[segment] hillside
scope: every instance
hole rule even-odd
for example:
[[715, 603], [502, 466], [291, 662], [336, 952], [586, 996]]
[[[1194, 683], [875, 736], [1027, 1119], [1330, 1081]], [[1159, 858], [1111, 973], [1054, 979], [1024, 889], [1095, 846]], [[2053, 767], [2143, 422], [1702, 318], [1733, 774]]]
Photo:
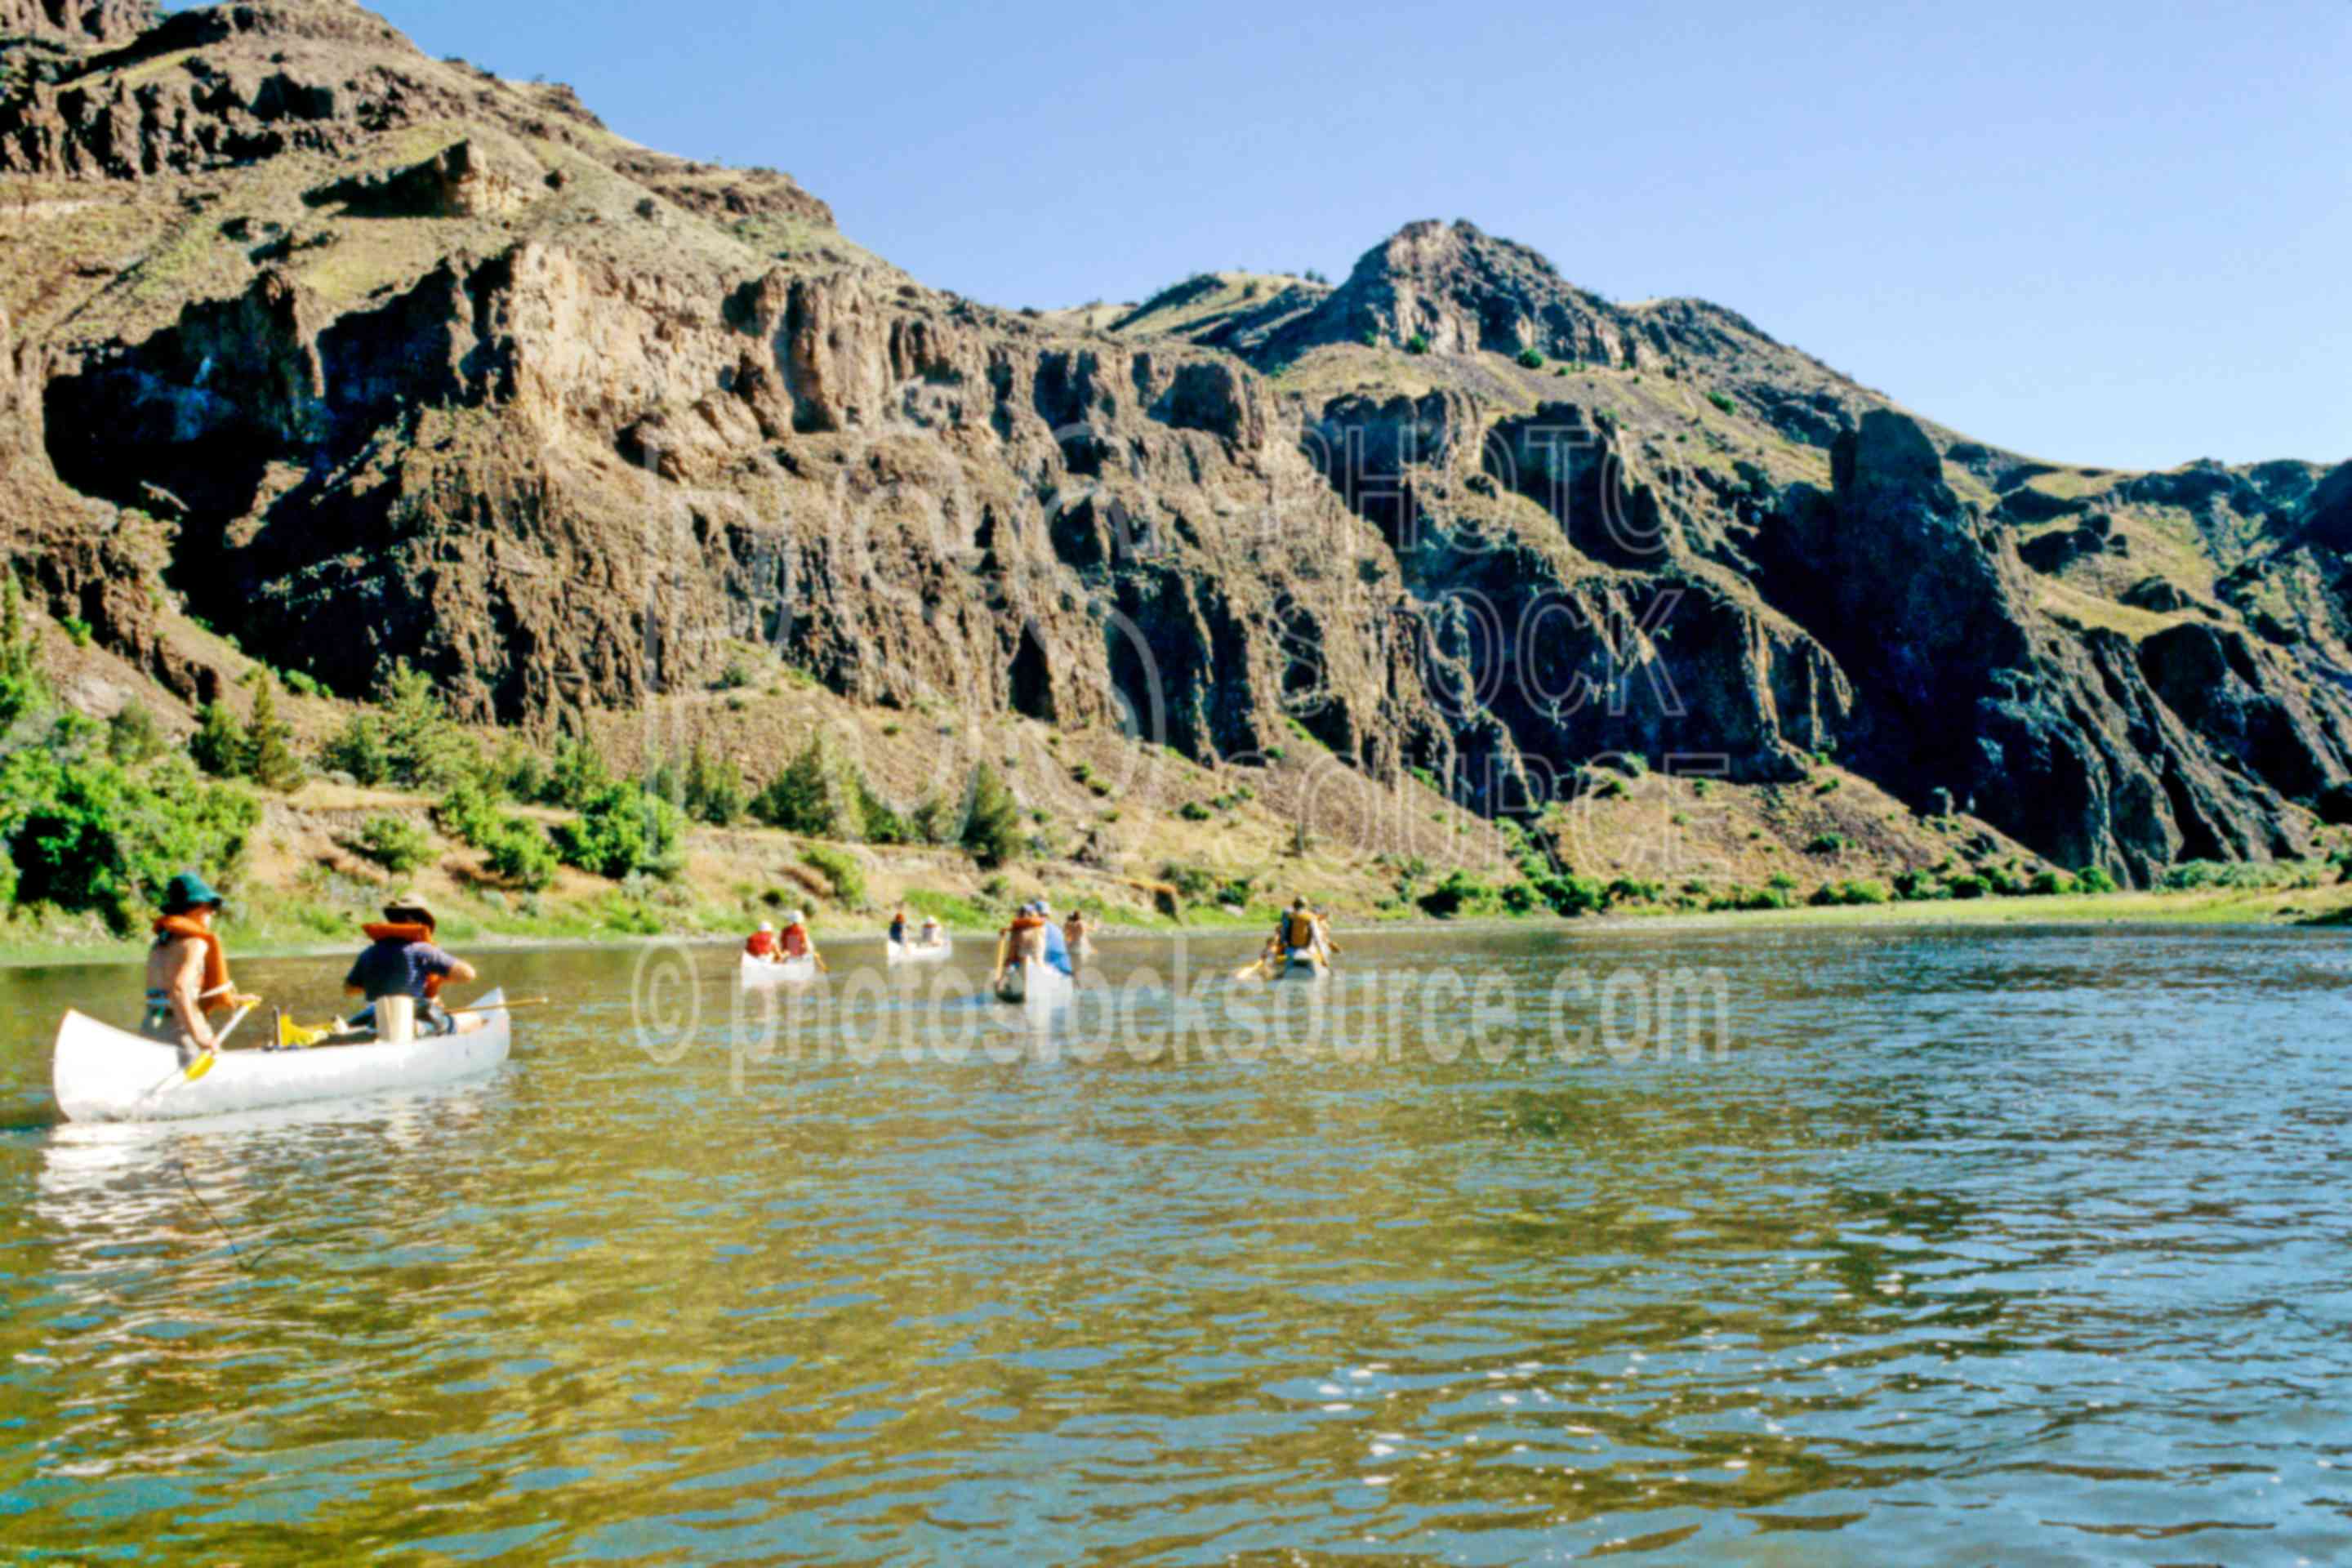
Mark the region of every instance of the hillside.
[[[537, 736], [681, 710], [757, 774], [775, 765], [759, 715], [708, 700], [748, 647], [827, 696], [828, 720], [881, 746], [929, 730], [928, 765], [970, 763], [992, 725], [1122, 737], [1223, 778], [1297, 775], [1286, 809], [1382, 855], [1375, 799], [1408, 802], [1423, 779], [1472, 812], [1536, 824], [1571, 866], [1625, 867], [1563, 826], [1612, 760], [1646, 776], [1708, 773], [1754, 808], [1835, 766], [1904, 823], [1872, 872], [1937, 861], [1940, 834], [2144, 885], [2178, 861], [2296, 858], [2352, 814], [2352, 471], [2295, 462], [2114, 474], [2006, 454], [1910, 414], [1722, 308], [1692, 300], [1618, 305], [1570, 284], [1544, 257], [1465, 224], [1409, 224], [1335, 287], [1278, 275], [1204, 274], [1130, 307], [1004, 311], [922, 286], [840, 235], [827, 205], [782, 173], [699, 165], [624, 141], [562, 86], [510, 81], [425, 52], [344, 0], [258, 0], [186, 12], [137, 32], [135, 9], [20, 0], [0, 14], [0, 222], [14, 264], [0, 281], [0, 526], [16, 567], [181, 721], [237, 673], [196, 626], [232, 630], [241, 653], [355, 700], [412, 660], [467, 720]], [[1148, 876], [1160, 804], [1110, 858]]]

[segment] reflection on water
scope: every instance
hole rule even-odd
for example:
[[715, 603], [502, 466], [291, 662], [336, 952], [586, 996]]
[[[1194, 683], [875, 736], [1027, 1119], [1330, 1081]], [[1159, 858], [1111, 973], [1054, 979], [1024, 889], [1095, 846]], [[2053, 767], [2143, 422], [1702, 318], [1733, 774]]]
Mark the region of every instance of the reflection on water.
[[[375, 1554], [401, 1543], [450, 1559], [1202, 1562], [1286, 1549], [1506, 1564], [1614, 1550], [1737, 1563], [2344, 1561], [2352, 1550], [2346, 1229], [2336, 1191], [2352, 1094], [2338, 1063], [2345, 960], [2331, 939], [2271, 932], [1742, 931], [1355, 939], [1349, 964], [1402, 989], [1436, 972], [1488, 971], [1525, 1049], [1470, 1051], [1476, 991], [1415, 989], [1398, 1057], [1218, 1049], [1230, 1019], [1183, 1015], [1250, 953], [1236, 942], [1178, 963], [1165, 945], [1103, 943], [1133, 1038], [1187, 1048], [1078, 1051], [1085, 1031], [961, 997], [982, 975], [870, 970], [877, 953], [836, 953], [837, 1009], [749, 1059], [731, 1037], [732, 963], [708, 951], [666, 1064], [641, 1050], [627, 955], [559, 951], [499, 957], [488, 979], [563, 1001], [519, 1018], [515, 1060], [495, 1079], [405, 1098], [148, 1130], [47, 1126], [47, 1036], [60, 1009], [136, 984], [111, 971], [24, 971], [0, 977], [0, 1104], [18, 1108], [0, 1142], [0, 1504], [14, 1544], [167, 1560]], [[1728, 1037], [1722, 1053], [1557, 1051], [1542, 1021], [1565, 965], [1645, 977], [1720, 969]], [[331, 1000], [338, 963], [241, 965], [275, 996]], [[856, 1048], [879, 1020], [920, 1047]]]

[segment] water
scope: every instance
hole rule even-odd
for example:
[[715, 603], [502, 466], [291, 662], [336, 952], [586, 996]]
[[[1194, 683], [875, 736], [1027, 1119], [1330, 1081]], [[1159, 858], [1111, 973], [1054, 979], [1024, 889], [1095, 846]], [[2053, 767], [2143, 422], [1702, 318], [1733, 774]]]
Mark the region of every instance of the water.
[[[1349, 1018], [1314, 1057], [1265, 1023], [1176, 1013], [1166, 944], [1106, 943], [1107, 980], [1154, 971], [1108, 1051], [995, 1007], [931, 1003], [970, 978], [856, 976], [873, 951], [835, 953], [841, 1015], [801, 1023], [765, 1062], [730, 1049], [731, 956], [712, 949], [650, 1009], [689, 1033], [635, 1035], [628, 952], [498, 954], [485, 978], [565, 1002], [517, 1018], [516, 1058], [494, 1079], [393, 1101], [135, 1132], [47, 1125], [47, 1037], [66, 1004], [126, 1005], [127, 973], [68, 968], [0, 975], [0, 1105], [16, 1108], [0, 1142], [0, 1552], [88, 1561], [486, 1560], [1200, 1563], [1279, 1555], [1519, 1564], [1611, 1552], [1736, 1563], [2342, 1562], [2352, 1555], [2352, 1321], [2344, 1212], [2346, 959], [2336, 938], [2265, 931], [1733, 929], [1353, 939], [1345, 963], [1371, 999], [1405, 997], [1393, 1062]], [[1659, 987], [1717, 970], [1725, 1042], [1655, 1049]], [[318, 1015], [341, 966], [295, 960], [240, 965], [240, 980]], [[1245, 943], [1200, 943], [1180, 989], [1215, 999]], [[887, 1048], [816, 1051], [844, 1018]], [[1607, 995], [1616, 1034], [1572, 1049]]]

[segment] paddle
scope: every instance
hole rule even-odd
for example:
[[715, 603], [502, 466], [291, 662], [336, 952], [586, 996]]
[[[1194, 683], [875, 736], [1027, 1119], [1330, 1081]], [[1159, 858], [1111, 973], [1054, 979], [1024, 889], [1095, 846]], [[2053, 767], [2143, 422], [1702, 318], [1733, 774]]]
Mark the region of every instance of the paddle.
[[260, 998], [255, 997], [237, 1009], [227, 1025], [216, 1035], [214, 1044], [176, 1073], [169, 1076], [148, 1091], [142, 1100], [149, 1099], [206, 1077], [216, 1063], [220, 1050], [224, 1048], [229, 1037], [247, 1015], [260, 1005]]

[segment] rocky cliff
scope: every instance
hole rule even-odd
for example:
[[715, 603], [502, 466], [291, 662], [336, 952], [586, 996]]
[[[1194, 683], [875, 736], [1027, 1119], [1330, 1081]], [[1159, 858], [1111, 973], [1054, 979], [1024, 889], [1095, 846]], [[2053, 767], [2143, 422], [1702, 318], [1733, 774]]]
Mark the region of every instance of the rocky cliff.
[[784, 175], [670, 159], [617, 138], [568, 92], [427, 58], [383, 21], [341, 0], [263, 0], [190, 11], [130, 33], [114, 8], [34, 3], [16, 16], [0, 122], [0, 218], [22, 263], [0, 287], [0, 518], [12, 556], [110, 645], [192, 696], [212, 677], [157, 628], [182, 607], [276, 665], [362, 694], [404, 658], [430, 669], [467, 714], [530, 724], [714, 680], [742, 644], [765, 645], [832, 689], [885, 710], [950, 709], [1128, 728], [1202, 760], [1256, 757], [1307, 736], [1376, 780], [1421, 767], [1490, 814], [1539, 809], [1609, 755], [1752, 781], [1790, 780], [1830, 752], [1923, 812], [1972, 809], [2051, 858], [2142, 879], [2168, 860], [2300, 853], [2332, 801], [2352, 797], [2351, 479], [2300, 464], [2112, 475], [2003, 454], [1908, 415], [1724, 309], [1691, 300], [1618, 306], [1567, 283], [1541, 256], [1465, 225], [1408, 225], [1338, 286], [1195, 280], [1131, 310], [1072, 317], [1001, 311], [920, 286], [840, 236], [825, 205]]

